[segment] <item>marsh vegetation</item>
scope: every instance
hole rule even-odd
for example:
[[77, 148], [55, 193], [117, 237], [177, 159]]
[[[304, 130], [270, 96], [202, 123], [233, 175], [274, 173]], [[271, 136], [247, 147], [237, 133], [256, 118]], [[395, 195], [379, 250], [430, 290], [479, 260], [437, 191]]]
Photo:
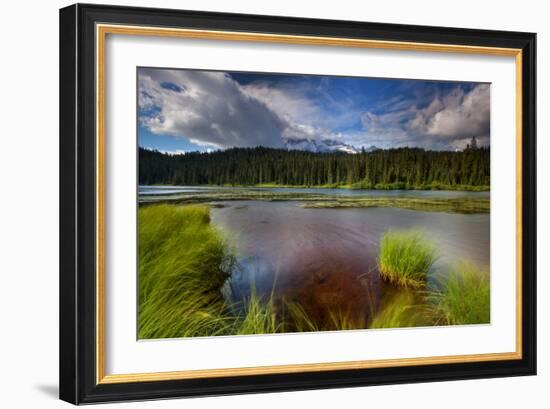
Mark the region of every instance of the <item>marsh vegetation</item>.
[[[414, 210], [403, 206], [357, 206], [344, 209], [308, 207], [303, 205], [353, 198], [315, 197], [315, 202], [301, 192], [228, 191], [223, 193], [206, 191], [140, 196], [139, 219], [139, 339], [294, 332], [488, 323], [490, 319], [489, 274], [475, 252], [475, 245], [461, 250], [470, 238], [456, 242], [456, 257], [448, 257], [448, 244], [433, 239], [434, 229], [422, 230], [418, 225], [431, 227], [425, 220], [430, 220], [444, 232], [451, 223], [473, 221], [472, 228], [489, 221], [484, 211], [462, 212], [447, 208]], [[359, 196], [360, 202], [379, 199]], [[474, 198], [467, 199], [489, 201], [486, 197]], [[364, 226], [365, 220], [377, 223]]]
[[420, 288], [426, 285], [428, 274], [437, 258], [437, 249], [435, 245], [425, 239], [422, 231], [388, 231], [381, 237], [380, 252], [378, 260], [378, 267], [381, 277], [398, 286]]
[[[200, 203], [229, 202], [249, 200], [273, 202], [296, 202], [301, 208], [324, 209], [377, 208], [381, 207], [390, 208], [398, 208], [434, 212], [445, 212], [469, 214], [490, 213], [490, 203], [489, 196], [484, 194], [478, 195], [474, 194], [450, 197], [442, 196], [416, 196], [413, 191], [408, 195], [393, 196], [383, 195], [377, 190], [373, 196], [369, 189], [367, 194], [361, 195], [362, 190], [355, 190], [356, 194], [348, 196], [340, 193], [343, 189], [336, 191], [336, 189], [326, 190], [318, 189], [314, 190], [310, 189], [278, 188], [195, 188], [191, 188], [185, 191], [171, 190], [167, 187], [159, 187], [155, 189], [146, 190], [140, 198], [142, 204], [152, 203], [191, 204]], [[162, 192], [156, 195], [150, 193], [156, 191]]]

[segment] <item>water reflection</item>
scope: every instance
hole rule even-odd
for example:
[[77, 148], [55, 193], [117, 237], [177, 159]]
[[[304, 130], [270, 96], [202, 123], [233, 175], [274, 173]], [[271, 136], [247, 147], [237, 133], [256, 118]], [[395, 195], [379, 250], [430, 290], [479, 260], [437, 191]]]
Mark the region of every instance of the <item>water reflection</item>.
[[433, 269], [441, 272], [452, 262], [467, 259], [480, 266], [489, 266], [490, 220], [489, 214], [477, 214], [471, 215], [417, 211], [389, 208], [338, 209], [306, 209], [298, 207], [297, 202], [231, 201], [211, 209], [212, 222], [228, 234], [237, 251], [240, 271], [231, 281], [233, 302], [248, 297], [253, 285], [260, 296], [268, 297], [273, 293], [275, 299], [299, 303], [318, 323], [325, 324], [333, 318], [328, 315], [337, 311], [360, 320], [367, 320], [386, 298], [392, 298], [392, 288], [379, 279], [376, 260], [378, 253], [380, 237], [386, 230], [419, 228], [425, 231], [427, 237], [435, 241], [440, 251], [440, 256]]
[[489, 198], [490, 192], [448, 191], [426, 190], [422, 191], [416, 190], [374, 190], [370, 189], [318, 188], [293, 188], [229, 187], [201, 186], [148, 186], [139, 186], [139, 195], [153, 196], [154, 195], [171, 195], [206, 192], [257, 191], [262, 192], [308, 194], [316, 194], [332, 196], [351, 196], [380, 197], [398, 197], [437, 198]]

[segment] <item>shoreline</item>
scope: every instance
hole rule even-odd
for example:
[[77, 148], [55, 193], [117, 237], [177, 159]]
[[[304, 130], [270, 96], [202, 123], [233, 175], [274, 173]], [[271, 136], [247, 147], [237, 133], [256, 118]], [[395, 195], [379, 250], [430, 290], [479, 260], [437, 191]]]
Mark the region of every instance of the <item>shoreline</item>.
[[291, 185], [267, 184], [262, 184], [248, 185], [230, 184], [218, 185], [208, 184], [186, 185], [162, 184], [147, 185], [143, 184], [139, 184], [139, 186], [146, 187], [193, 187], [198, 188], [202, 187], [217, 188], [246, 188], [291, 189], [336, 189], [359, 190], [382, 190], [392, 191], [396, 190], [413, 191], [435, 191], [480, 192], [490, 192], [490, 186], [460, 185], [453, 186], [451, 185], [430, 185], [419, 187], [412, 187], [400, 184], [383, 185], [379, 184], [373, 186], [357, 185], [354, 184], [350, 185]]
[[449, 198], [389, 197], [367, 197], [359, 195], [353, 196], [341, 196], [333, 194], [289, 192], [266, 192], [258, 190], [235, 190], [217, 191], [210, 191], [182, 193], [174, 193], [154, 195], [143, 195], [138, 197], [140, 207], [158, 203], [182, 205], [201, 204], [213, 205], [220, 202], [245, 201], [285, 202], [295, 202], [299, 208], [322, 209], [367, 208], [386, 207], [425, 211], [470, 214], [490, 212], [490, 197], [474, 198], [469, 197]]

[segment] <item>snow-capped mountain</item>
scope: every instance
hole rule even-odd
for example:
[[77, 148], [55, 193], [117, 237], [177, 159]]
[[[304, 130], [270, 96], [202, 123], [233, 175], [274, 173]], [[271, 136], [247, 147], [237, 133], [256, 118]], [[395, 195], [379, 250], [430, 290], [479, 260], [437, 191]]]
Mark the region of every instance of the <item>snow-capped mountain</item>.
[[303, 138], [289, 138], [285, 140], [285, 147], [289, 150], [304, 150], [314, 152], [335, 152], [335, 151], [353, 154], [359, 153], [363, 151], [370, 152], [380, 149], [373, 145], [363, 148], [358, 148], [352, 145], [333, 139], [327, 139], [319, 140]]
[[349, 153], [358, 153], [362, 150], [356, 148], [353, 146], [336, 140], [330, 139], [319, 140], [303, 138], [300, 139], [290, 138], [285, 141], [285, 147], [289, 150], [304, 150], [314, 152], [332, 152], [337, 151]]

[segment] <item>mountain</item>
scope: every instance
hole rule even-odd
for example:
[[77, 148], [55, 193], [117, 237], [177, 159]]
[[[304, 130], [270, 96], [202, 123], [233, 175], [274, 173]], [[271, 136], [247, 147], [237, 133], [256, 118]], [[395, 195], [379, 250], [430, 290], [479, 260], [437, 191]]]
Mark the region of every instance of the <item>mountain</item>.
[[361, 150], [354, 147], [354, 146], [332, 139], [319, 140], [303, 138], [290, 138], [285, 140], [285, 148], [289, 150], [300, 150], [320, 153], [321, 152], [334, 152], [338, 151], [353, 154], [361, 152]]
[[363, 148], [365, 152], [372, 152], [378, 150], [379, 150], [381, 149], [375, 146], [376, 145], [372, 145], [369, 147]]

